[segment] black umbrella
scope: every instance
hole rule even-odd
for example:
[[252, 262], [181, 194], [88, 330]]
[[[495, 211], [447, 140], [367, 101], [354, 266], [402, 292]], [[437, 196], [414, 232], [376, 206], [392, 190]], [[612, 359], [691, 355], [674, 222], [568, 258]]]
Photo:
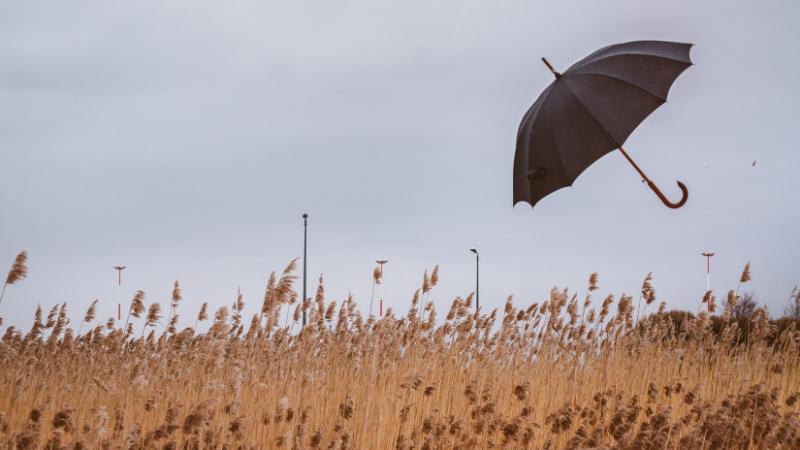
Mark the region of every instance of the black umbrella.
[[688, 190], [682, 182], [677, 182], [683, 197], [676, 203], [671, 202], [632, 160], [622, 147], [629, 135], [648, 115], [666, 101], [668, 92], [675, 79], [692, 64], [689, 56], [691, 44], [656, 41], [638, 41], [609, 46], [599, 50], [573, 65], [562, 74], [556, 71], [545, 58], [541, 58], [556, 78], [525, 114], [519, 127], [515, 157], [513, 186], [514, 204], [521, 201], [534, 205], [545, 196], [561, 188], [572, 185], [576, 178], [590, 165], [609, 152], [618, 148], [666, 206], [679, 209], [688, 200]]

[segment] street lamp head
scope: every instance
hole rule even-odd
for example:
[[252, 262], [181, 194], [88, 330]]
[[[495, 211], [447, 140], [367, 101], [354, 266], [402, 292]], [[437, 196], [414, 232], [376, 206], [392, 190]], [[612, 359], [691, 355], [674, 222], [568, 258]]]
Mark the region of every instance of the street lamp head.
[[303, 219], [307, 219], [308, 218], [308, 214], [307, 213], [303, 213], [302, 216]]
[[477, 255], [478, 253], [477, 249], [473, 247], [474, 248], [470, 248], [469, 250]]

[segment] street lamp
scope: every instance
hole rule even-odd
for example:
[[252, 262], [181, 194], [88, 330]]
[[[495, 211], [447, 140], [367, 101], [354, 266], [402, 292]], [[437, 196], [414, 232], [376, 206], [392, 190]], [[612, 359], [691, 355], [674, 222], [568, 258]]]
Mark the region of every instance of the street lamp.
[[476, 314], [479, 308], [479, 253], [477, 249], [473, 247], [474, 248], [470, 248], [470, 251], [476, 255]]
[[710, 260], [715, 254], [716, 253], [709, 252], [705, 252], [701, 254], [703, 255], [702, 256], [706, 257], [707, 261], [707, 291], [710, 290]]
[[376, 260], [380, 267], [380, 276], [381, 286], [379, 289], [379, 317], [383, 317], [383, 289], [382, 285], [383, 275], [383, 265], [389, 262], [388, 260]]
[[304, 242], [303, 265], [303, 295], [301, 304], [302, 314], [302, 323], [303, 327], [305, 326], [307, 321], [306, 314], [305, 304], [307, 297], [307, 224], [308, 214], [303, 212], [302, 217], [304, 221]]
[[[121, 279], [122, 271], [126, 269], [126, 266], [114, 266], [114, 268], [118, 273], [118, 285], [121, 285]], [[116, 320], [121, 320], [121, 303], [118, 303], [118, 319]]]
[[117, 270], [118, 274], [118, 285], [121, 285], [121, 278], [122, 272], [125, 268], [126, 270], [126, 266], [114, 266], [114, 269]]

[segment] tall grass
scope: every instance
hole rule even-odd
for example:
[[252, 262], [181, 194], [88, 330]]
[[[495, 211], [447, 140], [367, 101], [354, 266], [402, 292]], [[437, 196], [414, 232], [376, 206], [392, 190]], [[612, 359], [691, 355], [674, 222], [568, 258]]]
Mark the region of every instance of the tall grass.
[[[187, 448], [474, 449], [478, 448], [579, 449], [697, 449], [800, 448], [800, 371], [798, 367], [798, 332], [791, 326], [778, 331], [762, 310], [749, 319], [746, 341], [739, 321], [702, 312], [678, 321], [661, 306], [656, 313], [644, 314], [656, 296], [649, 274], [642, 289], [641, 321], [635, 321], [631, 296], [596, 298], [599, 278], [593, 273], [584, 298], [555, 288], [545, 300], [520, 308], [509, 297], [502, 311], [474, 313], [472, 296], [453, 300], [442, 319], [429, 296], [439, 279], [438, 269], [425, 275], [404, 316], [363, 317], [350, 297], [339, 303], [327, 300], [321, 278], [312, 300], [301, 302], [293, 289], [295, 262], [270, 280], [260, 310], [249, 323], [241, 318], [245, 300], [239, 294], [232, 309], [219, 308], [207, 333], [174, 329], [181, 293], [176, 281], [167, 322], [162, 324], [160, 304], [153, 302], [145, 312], [144, 292], [137, 292], [122, 327], [111, 321], [92, 325], [94, 310], [80, 323], [95, 327], [82, 335], [69, 328], [66, 304], [54, 306], [45, 319], [40, 308], [29, 332], [8, 327], [0, 343], [0, 448]], [[308, 312], [308, 325], [301, 329], [297, 321], [303, 308]], [[196, 321], [209, 318], [205, 303]], [[143, 334], [135, 337], [133, 324], [138, 322]]]

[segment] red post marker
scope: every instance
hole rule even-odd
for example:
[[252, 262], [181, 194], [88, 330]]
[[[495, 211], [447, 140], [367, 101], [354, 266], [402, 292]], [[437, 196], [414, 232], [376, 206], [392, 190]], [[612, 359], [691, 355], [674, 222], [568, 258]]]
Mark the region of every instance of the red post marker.
[[118, 303], [118, 321], [121, 320], [121, 304]]

